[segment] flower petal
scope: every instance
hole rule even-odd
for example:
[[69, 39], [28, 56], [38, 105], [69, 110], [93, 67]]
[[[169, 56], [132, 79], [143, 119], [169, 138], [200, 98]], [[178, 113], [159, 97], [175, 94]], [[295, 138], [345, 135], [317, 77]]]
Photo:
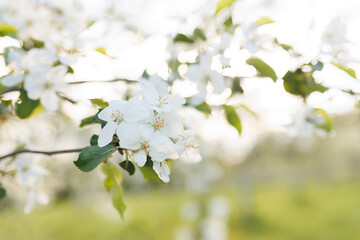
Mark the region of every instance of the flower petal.
[[19, 73], [14, 73], [6, 76], [1, 79], [1, 84], [7, 87], [12, 87], [18, 84], [23, 81], [23, 74]]
[[139, 151], [134, 154], [134, 159], [138, 166], [143, 167], [145, 164], [147, 160], [147, 156], [145, 151], [143, 150]]
[[157, 104], [156, 99], [159, 98], [159, 95], [156, 89], [155, 88], [149, 81], [145, 80], [141, 80], [139, 81], [141, 85], [142, 92], [145, 98], [150, 104], [155, 105]]
[[55, 92], [50, 90], [45, 90], [42, 94], [40, 98], [41, 104], [49, 111], [54, 111], [58, 109], [58, 98]]
[[153, 116], [153, 112], [149, 105], [146, 101], [131, 101], [129, 102], [129, 106], [127, 109], [124, 113], [124, 120], [129, 122], [142, 121], [150, 120]]
[[215, 71], [211, 71], [210, 77], [211, 81], [211, 85], [212, 85], [214, 89], [214, 93], [218, 94], [222, 93], [225, 89], [225, 83], [222, 74], [219, 73]]
[[59, 65], [52, 68], [51, 69], [46, 75], [46, 79], [49, 81], [54, 82], [63, 82], [64, 76], [66, 75], [67, 71], [67, 67], [66, 67], [63, 65]]
[[158, 174], [159, 177], [163, 182], [168, 183], [170, 180], [169, 176], [170, 174], [170, 170], [169, 168], [165, 162], [153, 162], [153, 167], [154, 171]]
[[116, 130], [117, 124], [113, 122], [108, 122], [105, 126], [101, 131], [99, 135], [98, 141], [98, 145], [99, 147], [103, 147], [109, 144], [112, 140]]
[[186, 102], [184, 98], [179, 96], [172, 95], [168, 95], [167, 98], [167, 103], [169, 104], [164, 105], [163, 109], [175, 110], [180, 108]]
[[120, 147], [133, 150], [137, 150], [141, 145], [140, 143], [141, 137], [138, 127], [138, 125], [134, 123], [125, 122], [121, 122], [119, 126], [117, 127], [116, 132], [119, 139], [119, 141]]

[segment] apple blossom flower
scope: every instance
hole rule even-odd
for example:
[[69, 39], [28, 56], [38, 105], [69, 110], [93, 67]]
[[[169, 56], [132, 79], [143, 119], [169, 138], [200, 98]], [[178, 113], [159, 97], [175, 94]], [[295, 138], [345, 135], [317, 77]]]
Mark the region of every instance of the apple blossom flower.
[[167, 93], [163, 93], [157, 90], [152, 83], [146, 80], [141, 80], [140, 82], [143, 96], [150, 105], [152, 109], [159, 113], [162, 112], [170, 111], [178, 109], [185, 103], [185, 99], [179, 96], [171, 95]]
[[54, 67], [49, 67], [45, 66], [36, 69], [29, 74], [25, 80], [24, 84], [24, 88], [27, 92], [29, 98], [34, 100], [39, 99], [41, 103], [46, 109], [50, 111], [54, 111], [58, 109], [58, 99], [57, 92], [61, 92], [65, 91], [68, 86], [63, 80], [67, 72], [67, 68], [62, 65]]
[[115, 100], [110, 102], [109, 106], [105, 108], [99, 113], [98, 117], [102, 120], [106, 121], [107, 123], [100, 133], [99, 137], [98, 142], [99, 147], [103, 147], [110, 143], [113, 139], [113, 135], [116, 133], [120, 141], [119, 143], [121, 148], [136, 149], [140, 147], [139, 141], [141, 136], [138, 127], [138, 125], [134, 122], [143, 121], [150, 118], [152, 114], [150, 109], [147, 104], [143, 101], [131, 101]]
[[213, 88], [213, 92], [217, 94], [222, 93], [225, 89], [225, 85], [224, 78], [221, 73], [212, 69], [212, 63], [213, 55], [209, 53], [199, 55], [199, 62], [195, 64], [190, 65], [186, 74], [186, 78], [197, 83], [198, 94], [192, 97], [191, 102], [194, 105], [198, 105], [204, 102], [205, 98], [207, 94], [207, 87], [209, 83]]
[[43, 177], [49, 173], [46, 169], [39, 165], [39, 159], [30, 158], [22, 157], [17, 157], [14, 162], [15, 167], [17, 171], [18, 181], [23, 185], [29, 188], [29, 192], [27, 201], [25, 206], [24, 213], [28, 213], [32, 211], [36, 204], [46, 205], [49, 201], [48, 197], [45, 192], [41, 190], [43, 183]]

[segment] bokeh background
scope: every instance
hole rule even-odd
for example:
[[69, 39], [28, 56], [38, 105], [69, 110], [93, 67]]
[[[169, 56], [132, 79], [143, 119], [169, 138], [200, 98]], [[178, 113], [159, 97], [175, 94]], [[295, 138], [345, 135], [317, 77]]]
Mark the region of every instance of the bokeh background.
[[[71, 163], [77, 158], [76, 153], [53, 157], [41, 157], [41, 161], [51, 173], [46, 179], [44, 188], [51, 200], [48, 205], [35, 208], [30, 214], [24, 214], [23, 208], [27, 195], [27, 191], [10, 181], [6, 183], [8, 197], [0, 201], [0, 240], [61, 240], [65, 239], [90, 240], [124, 239], [185, 240], [197, 239], [216, 240], [289, 240], [315, 239], [319, 240], [360, 239], [360, 211], [357, 206], [360, 201], [360, 112], [354, 106], [354, 100], [337, 93], [326, 96], [332, 104], [315, 97], [309, 100], [327, 110], [334, 118], [334, 132], [327, 135], [290, 134], [279, 126], [289, 123], [297, 102], [287, 100], [280, 90], [281, 85], [272, 83], [269, 79], [255, 79], [244, 86], [249, 92], [246, 104], [258, 113], [256, 117], [248, 111], [243, 111], [244, 133], [240, 136], [216, 111], [210, 119], [198, 112], [189, 110], [184, 113], [193, 123], [203, 160], [199, 162], [173, 162], [170, 184], [145, 181], [138, 170], [131, 178], [123, 171], [124, 197], [127, 207], [123, 221], [112, 205], [110, 197], [103, 186], [104, 175], [99, 170], [83, 174]], [[174, 0], [130, 1], [84, 1], [84, 16], [102, 20], [81, 36], [90, 52], [74, 66], [75, 74], [67, 80], [106, 80], [118, 77], [137, 79], [145, 69], [150, 73], [166, 74], [163, 61], [167, 59], [166, 35], [191, 31], [204, 20], [200, 17], [213, 14], [217, 1], [178, 1]], [[55, 113], [40, 113], [27, 120], [11, 119], [0, 124], [0, 151], [3, 155], [23, 143], [30, 148], [55, 149], [73, 148], [86, 146], [91, 135], [99, 132], [99, 126], [78, 128], [81, 119], [97, 112], [96, 108], [83, 99], [100, 98], [111, 100], [123, 96], [128, 88], [125, 83], [92, 83], [87, 85], [75, 86], [67, 94], [79, 104], [63, 103], [60, 109], [66, 116]], [[238, 0], [233, 11], [233, 18], [238, 22], [252, 20], [267, 15], [280, 24], [268, 31], [277, 33], [281, 40], [290, 44], [310, 56], [316, 47], [323, 30], [334, 18], [341, 17], [347, 25], [347, 36], [356, 46], [360, 46], [358, 29], [360, 4], [356, 1], [332, 1]], [[91, 50], [98, 46], [105, 46], [112, 59]], [[272, 59], [276, 72], [282, 71], [280, 60]], [[76, 15], [71, 9], [73, 1], [63, 1], [63, 5], [69, 5], [69, 11]], [[12, 44], [7, 41], [1, 41], [3, 45]], [[356, 58], [360, 52], [351, 52]], [[340, 84], [350, 84], [346, 79]], [[130, 25], [136, 34], [128, 30]], [[113, 161], [119, 160], [114, 156]]]

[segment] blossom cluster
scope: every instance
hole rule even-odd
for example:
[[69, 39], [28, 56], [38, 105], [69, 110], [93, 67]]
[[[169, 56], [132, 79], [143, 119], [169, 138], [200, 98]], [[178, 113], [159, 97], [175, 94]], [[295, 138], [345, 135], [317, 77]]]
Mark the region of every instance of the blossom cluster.
[[40, 160], [41, 159], [37, 158], [17, 157], [14, 162], [17, 174], [17, 182], [29, 190], [28, 197], [24, 210], [26, 214], [32, 211], [36, 204], [44, 205], [48, 204], [49, 200], [48, 196], [46, 194], [43, 190], [44, 176], [48, 175], [48, 171], [40, 165]]
[[34, 48], [28, 51], [18, 48], [12, 48], [8, 51], [7, 56], [8, 67], [10, 71], [10, 73], [2, 78], [0, 82], [3, 85], [7, 87], [12, 87], [23, 83], [24, 88], [26, 91], [29, 98], [33, 100], [40, 99], [42, 105], [49, 111], [55, 111], [58, 107], [58, 98], [57, 93], [61, 92], [65, 92], [69, 85], [63, 81], [68, 71], [68, 67], [72, 62], [71, 57], [66, 56], [62, 57], [59, 57], [55, 46], [50, 44], [46, 44], [45, 48]]
[[195, 147], [191, 140], [192, 130], [188, 123], [176, 112], [185, 102], [185, 98], [169, 94], [167, 83], [159, 77], [153, 75], [149, 80], [145, 79], [140, 80], [141, 88], [141, 93], [135, 96], [128, 101], [120, 100], [114, 100], [110, 102], [108, 107], [104, 108], [97, 116], [106, 123], [99, 135], [98, 142], [99, 147], [103, 147], [111, 143], [115, 134], [117, 138], [120, 148], [126, 150], [138, 166], [142, 167], [147, 163], [148, 159], [152, 162], [152, 167], [162, 181], [169, 182], [170, 169], [167, 163], [168, 159], [177, 159], [187, 150]]

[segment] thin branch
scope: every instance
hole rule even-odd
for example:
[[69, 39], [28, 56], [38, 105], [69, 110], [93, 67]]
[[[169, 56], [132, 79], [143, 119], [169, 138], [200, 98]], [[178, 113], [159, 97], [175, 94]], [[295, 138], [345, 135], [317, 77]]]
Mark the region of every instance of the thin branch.
[[77, 149], [60, 150], [52, 151], [41, 151], [25, 149], [18, 150], [3, 156], [0, 156], [0, 161], [8, 157], [12, 157], [17, 155], [19, 154], [26, 153], [41, 154], [50, 156], [53, 155], [59, 154], [72, 153], [80, 152], [85, 148], [79, 148]]
[[78, 84], [91, 83], [105, 83], [118, 82], [135, 83], [139, 81], [135, 80], [134, 80], [119, 78], [115, 79], [109, 80], [102, 80], [86, 81], [81, 81], [69, 82], [69, 84], [74, 85]]
[[[107, 80], [103, 80], [85, 81], [81, 81], [69, 82], [69, 84], [74, 85], [88, 83], [107, 83], [118, 82], [135, 83], [139, 81], [135, 80], [127, 79], [120, 78], [116, 78], [118, 79]], [[9, 92], [14, 92], [22, 90], [22, 88], [20, 87], [15, 86], [15, 87], [10, 88], [3, 91], [1, 92], [0, 90], [0, 95], [2, 95]], [[69, 99], [64, 99], [67, 100]]]
[[76, 101], [71, 99], [67, 97], [61, 93], [57, 92], [58, 96], [59, 96], [63, 99], [73, 104], [77, 104], [77, 102]]
[[0, 95], [10, 92], [16, 92], [21, 90], [23, 88], [19, 87], [13, 87], [9, 88], [3, 91], [0, 91]]

